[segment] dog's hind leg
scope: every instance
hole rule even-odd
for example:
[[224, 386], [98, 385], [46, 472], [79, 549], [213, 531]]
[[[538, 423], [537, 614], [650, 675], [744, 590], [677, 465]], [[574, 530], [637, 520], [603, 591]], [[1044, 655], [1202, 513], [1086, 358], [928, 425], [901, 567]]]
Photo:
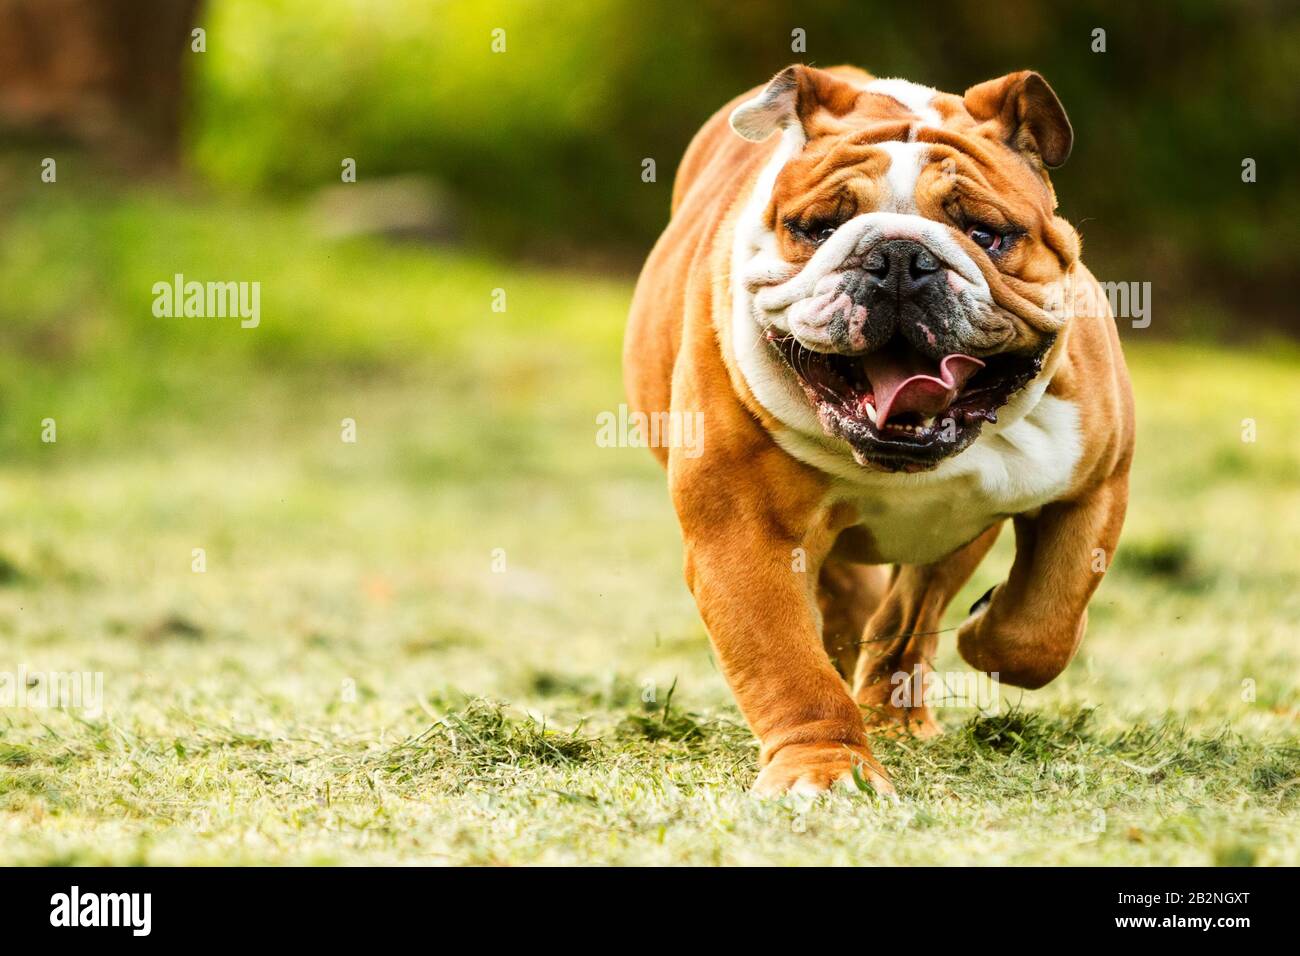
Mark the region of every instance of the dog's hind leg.
[[883, 599], [889, 587], [890, 573], [888, 567], [859, 564], [831, 557], [823, 564], [818, 579], [817, 596], [822, 618], [823, 641], [828, 656], [847, 682], [852, 682], [858, 661], [860, 641], [868, 620]]
[[866, 713], [867, 724], [881, 730], [901, 728], [919, 736], [933, 736], [942, 732], [924, 698], [944, 611], [994, 543], [1001, 528], [1000, 522], [945, 558], [928, 565], [904, 565], [895, 570], [889, 590], [864, 627], [853, 687], [854, 697]]

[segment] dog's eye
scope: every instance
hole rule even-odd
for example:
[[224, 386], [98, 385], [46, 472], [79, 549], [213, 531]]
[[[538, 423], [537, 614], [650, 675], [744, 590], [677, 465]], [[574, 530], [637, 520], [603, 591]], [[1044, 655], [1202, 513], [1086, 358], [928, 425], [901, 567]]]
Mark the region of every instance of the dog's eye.
[[830, 238], [834, 233], [838, 227], [834, 225], [819, 225], [812, 234], [812, 238], [815, 244], [820, 245]]
[[795, 220], [789, 220], [786, 224], [792, 234], [799, 239], [817, 246], [822, 245], [839, 228], [839, 222], [822, 219], [805, 224]]
[[1002, 247], [1004, 237], [999, 233], [990, 227], [982, 225], [973, 225], [967, 229], [967, 234], [975, 244], [990, 252], [998, 251]]

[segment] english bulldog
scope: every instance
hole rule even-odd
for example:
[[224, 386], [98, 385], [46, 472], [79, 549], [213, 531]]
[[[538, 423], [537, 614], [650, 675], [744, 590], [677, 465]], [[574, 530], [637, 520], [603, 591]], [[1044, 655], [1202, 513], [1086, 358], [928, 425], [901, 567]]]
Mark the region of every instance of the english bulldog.
[[870, 732], [939, 733], [925, 700], [896, 700], [896, 676], [926, 673], [936, 650], [942, 615], [1010, 518], [1015, 528], [1015, 558], [1007, 579], [979, 600], [956, 632], [959, 652], [971, 666], [1017, 687], [1040, 688], [1067, 667], [1084, 635], [1087, 605], [1113, 555], [1125, 513], [1134, 428], [1130, 383], [1109, 305], [1081, 259], [1079, 234], [1060, 216], [1048, 171], [1067, 160], [1074, 134], [1057, 96], [1039, 74], [1023, 70], [954, 94], [848, 67], [823, 70], [797, 64], [724, 107], [694, 136], [674, 181], [671, 221], [651, 253], [636, 287], [625, 341], [624, 372], [631, 405], [644, 415], [704, 413], [702, 453], [659, 447], [685, 544], [685, 573], [726, 680], [761, 746], [756, 793], [815, 793], [859, 779], [886, 794], [892, 785], [868, 746]]

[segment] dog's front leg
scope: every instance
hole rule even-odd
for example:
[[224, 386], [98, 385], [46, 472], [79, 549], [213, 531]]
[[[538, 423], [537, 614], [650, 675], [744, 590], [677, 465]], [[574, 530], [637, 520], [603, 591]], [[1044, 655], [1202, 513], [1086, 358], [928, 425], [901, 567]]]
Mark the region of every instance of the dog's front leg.
[[1036, 516], [1015, 518], [1016, 556], [1008, 579], [978, 603], [958, 633], [958, 648], [964, 659], [973, 666], [996, 675], [1001, 682], [1032, 689], [1041, 687], [1062, 672], [1075, 654], [1086, 628], [1087, 606], [1113, 556], [1127, 505], [1127, 474], [1113, 476], [1077, 500], [1046, 505]]
[[782, 482], [771, 472], [782, 470], [784, 454], [774, 449], [745, 463], [745, 480], [736, 480], [741, 471], [676, 458], [670, 465], [670, 481], [685, 540], [687, 579], [709, 633], [719, 663], [745, 717], [761, 744], [760, 773], [753, 789], [760, 794], [817, 793], [837, 784], [851, 785], [854, 765], [878, 792], [893, 792], [886, 774], [870, 753], [861, 712], [825, 653], [815, 595], [817, 573], [838, 531], [820, 510], [816, 492], [791, 492], [798, 482]]

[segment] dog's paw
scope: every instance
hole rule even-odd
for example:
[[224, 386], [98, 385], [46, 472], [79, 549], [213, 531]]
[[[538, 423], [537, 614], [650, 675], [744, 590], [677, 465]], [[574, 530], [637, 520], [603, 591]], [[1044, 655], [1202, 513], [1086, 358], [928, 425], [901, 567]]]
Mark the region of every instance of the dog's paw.
[[835, 788], [857, 793], [859, 789], [854, 773], [879, 795], [894, 795], [894, 790], [887, 774], [865, 747], [854, 747], [838, 742], [791, 744], [779, 750], [762, 770], [753, 786], [753, 793], [763, 797], [778, 797], [788, 793], [805, 796], [813, 796]]
[[1001, 683], [1033, 690], [1040, 688], [1060, 674], [1071, 661], [1079, 645], [1086, 627], [1087, 611], [1075, 619], [1061, 618], [1034, 620], [1015, 616], [995, 618], [996, 608], [988, 606], [966, 620], [958, 629], [957, 642], [959, 653], [968, 664], [993, 676]]

